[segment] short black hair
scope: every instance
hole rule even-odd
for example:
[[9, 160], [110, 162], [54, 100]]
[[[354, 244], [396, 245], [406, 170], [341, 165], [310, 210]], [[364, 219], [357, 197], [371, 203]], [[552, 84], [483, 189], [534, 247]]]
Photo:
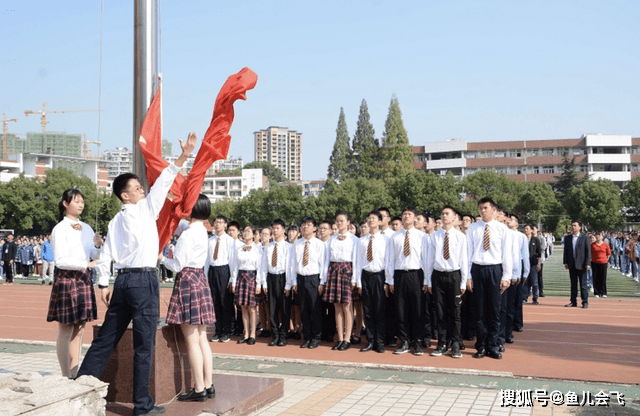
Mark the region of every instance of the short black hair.
[[394, 217], [389, 221], [392, 222], [397, 220], [398, 221], [402, 221], [400, 217], [396, 216]]
[[404, 212], [409, 211], [413, 213], [414, 215], [418, 215], [416, 208], [413, 206], [407, 205], [409, 206], [405, 206], [402, 211], [402, 214], [404, 214]]
[[475, 223], [475, 217], [473, 215], [466, 213], [467, 214], [462, 214], [463, 220], [465, 216], [466, 217], [470, 217], [469, 218], [473, 224], [474, 221]]
[[226, 223], [228, 223], [228, 220], [226, 216], [222, 215], [217, 215], [215, 218], [215, 220], [222, 220]]
[[292, 230], [299, 231], [299, 229], [298, 225], [294, 224], [293, 224], [289, 226], [286, 231], [288, 232]]
[[391, 217], [390, 212], [391, 211], [387, 208], [385, 207], [381, 207], [376, 210], [379, 211], [382, 213], [382, 212], [386, 212], [389, 217]]
[[330, 227], [328, 228], [332, 228], [332, 222], [328, 220], [323, 220], [321, 221], [320, 221], [318, 226], [321, 226], [322, 224], [326, 224]]
[[199, 220], [206, 220], [210, 218], [211, 212], [211, 204], [209, 198], [203, 194], [199, 194], [198, 198], [195, 204], [192, 209], [191, 214], [191, 218]]
[[516, 214], [512, 212], [508, 214], [510, 218], [515, 218], [517, 222], [518, 221], [519, 223], [519, 216]]
[[255, 234], [256, 230], [256, 227], [255, 226], [251, 224], [249, 224], [245, 225], [242, 229], [243, 232], [248, 226], [251, 229], [253, 234]]
[[112, 183], [113, 192], [122, 202], [121, 193], [125, 191], [128, 185], [129, 180], [134, 179], [140, 181], [140, 178], [136, 174], [128, 172], [129, 173], [124, 173], [117, 176]]
[[576, 223], [578, 223], [581, 228], [582, 228], [582, 224], [583, 226], [582, 222], [576, 219], [575, 219], [571, 221], [571, 224]]
[[314, 227], [317, 226], [316, 220], [314, 218], [310, 217], [305, 217], [301, 219], [300, 224], [301, 225], [308, 222], [312, 223]]
[[478, 206], [482, 204], [489, 203], [490, 203], [493, 208], [497, 208], [497, 204], [489, 197], [484, 197], [478, 200]]
[[379, 209], [378, 210], [374, 210], [370, 211], [367, 215], [367, 218], [372, 215], [375, 215], [381, 222], [382, 220], [382, 214]]
[[234, 227], [238, 229], [239, 232], [241, 229], [240, 224], [236, 221], [230, 221], [227, 226], [227, 230], [230, 227]]
[[271, 225], [272, 227], [276, 225], [281, 225], [283, 229], [286, 229], [286, 224], [284, 220], [280, 218], [278, 218], [273, 220], [272, 219]]
[[452, 207], [453, 206], [448, 205], [444, 205], [441, 211], [443, 211], [446, 209], [450, 209], [454, 214], [458, 216], [462, 219], [462, 216], [459, 211]]
[[352, 222], [350, 217], [349, 214], [343, 211], [338, 211], [335, 216], [335, 217], [337, 221], [337, 217], [341, 215], [345, 216], [345, 217], [350, 224]]

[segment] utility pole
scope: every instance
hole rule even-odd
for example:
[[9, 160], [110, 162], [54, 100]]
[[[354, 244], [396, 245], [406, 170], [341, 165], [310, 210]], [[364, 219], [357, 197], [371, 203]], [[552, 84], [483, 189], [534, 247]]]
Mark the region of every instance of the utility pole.
[[157, 89], [158, 83], [158, 11], [157, 0], [135, 0], [134, 5], [134, 120], [133, 143], [133, 171], [138, 176], [143, 187], [147, 187], [145, 163], [140, 149], [139, 138], [143, 121]]

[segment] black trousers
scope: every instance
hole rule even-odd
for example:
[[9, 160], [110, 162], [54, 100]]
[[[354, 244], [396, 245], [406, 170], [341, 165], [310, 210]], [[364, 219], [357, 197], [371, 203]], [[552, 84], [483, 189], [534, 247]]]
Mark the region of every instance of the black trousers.
[[305, 276], [297, 274], [297, 287], [301, 310], [301, 314], [303, 329], [303, 335], [305, 340], [321, 340], [322, 324], [321, 298], [318, 293], [318, 288], [320, 281], [319, 274]]
[[368, 342], [373, 342], [379, 345], [383, 346], [386, 338], [386, 324], [385, 320], [386, 298], [384, 291], [385, 277], [385, 270], [373, 273], [362, 269], [362, 297], [367, 338]]
[[514, 310], [513, 325], [512, 330], [515, 329], [521, 330], [523, 327], [523, 301], [526, 299], [525, 294], [525, 290], [527, 290], [527, 296], [528, 294], [526, 279], [524, 285], [522, 282], [522, 277], [524, 274], [524, 261], [521, 261], [522, 271], [522, 275], [518, 281], [516, 288], [516, 292], [514, 298]]
[[10, 264], [9, 261], [4, 261], [4, 269], [6, 277], [6, 282], [9, 283], [13, 283], [13, 264]]
[[470, 339], [476, 336], [476, 324], [477, 320], [475, 316], [474, 292], [471, 292], [467, 290], [462, 297], [461, 314], [461, 327], [462, 337]]
[[475, 346], [478, 351], [485, 350], [497, 353], [499, 345], [500, 313], [502, 303], [502, 296], [500, 293], [500, 284], [502, 276], [502, 265], [484, 265], [472, 264], [471, 273], [473, 281], [473, 288], [476, 310], [476, 332], [477, 338]]
[[270, 319], [272, 335], [274, 338], [281, 337], [285, 337], [289, 327], [291, 304], [291, 298], [286, 296], [284, 292], [286, 283], [286, 274], [274, 274], [268, 273], [267, 278], [268, 298]]
[[134, 367], [133, 399], [134, 407], [134, 414], [146, 413], [154, 407], [154, 400], [150, 393], [149, 388], [154, 352], [158, 318], [159, 286], [155, 270], [149, 271], [119, 273], [114, 283], [112, 298], [103, 323], [97, 336], [93, 341], [82, 363], [78, 376], [89, 375], [100, 378], [113, 350], [120, 340], [128, 325], [133, 319]]
[[460, 293], [461, 271], [446, 272], [434, 270], [432, 274], [432, 289], [438, 325], [438, 345], [445, 345], [449, 339], [455, 342], [461, 342], [461, 310], [462, 298]]
[[424, 315], [423, 290], [423, 281], [418, 270], [396, 270], [394, 273], [394, 289], [396, 297], [397, 329], [397, 334], [401, 341], [414, 341], [421, 340], [424, 332], [424, 328], [423, 319]]
[[217, 336], [226, 335], [231, 335], [232, 331], [232, 324], [234, 316], [234, 306], [233, 302], [234, 296], [227, 288], [230, 278], [230, 270], [227, 264], [222, 266], [210, 266], [208, 272], [208, 280], [212, 296], [216, 318], [215, 328], [215, 332]]
[[544, 286], [543, 281], [543, 271], [544, 263], [541, 263], [540, 266], [541, 268], [539, 272], [538, 273], [538, 283], [539, 293], [543, 293]]
[[587, 274], [585, 270], [579, 270], [574, 267], [569, 267], [570, 283], [570, 289], [571, 297], [570, 299], [572, 304], [577, 304], [577, 295], [578, 291], [577, 286], [579, 282], [580, 285], [580, 293], [581, 297], [582, 305], [588, 304], [588, 296], [589, 292], [587, 280]]
[[333, 303], [326, 302], [321, 299], [322, 325], [322, 338], [328, 340], [333, 341], [334, 336], [336, 332], [335, 307]]
[[607, 295], [606, 279], [607, 277], [607, 263], [603, 263], [605, 264], [591, 262], [593, 281], [594, 295]]
[[515, 301], [516, 295], [520, 286], [519, 285], [511, 285], [502, 295], [500, 318], [499, 342], [503, 346], [507, 339], [509, 340], [513, 340], [513, 333], [515, 313]]
[[396, 318], [397, 312], [396, 298], [395, 294], [388, 291], [388, 297], [386, 297], [385, 308], [385, 318], [386, 340], [387, 344], [393, 342], [398, 334], [397, 333], [397, 322]]
[[29, 275], [30, 269], [30, 265], [26, 264], [23, 263], [21, 267], [21, 273], [24, 277], [28, 277]]
[[[422, 293], [423, 298], [422, 303], [424, 307], [422, 319], [423, 319], [423, 333], [418, 335], [417, 337], [412, 336], [411, 339], [418, 338], [428, 340], [434, 338], [438, 327], [438, 321], [436, 315], [436, 307], [434, 297], [429, 293]], [[419, 278], [422, 283], [424, 282], [424, 272], [421, 268], [419, 271]]]

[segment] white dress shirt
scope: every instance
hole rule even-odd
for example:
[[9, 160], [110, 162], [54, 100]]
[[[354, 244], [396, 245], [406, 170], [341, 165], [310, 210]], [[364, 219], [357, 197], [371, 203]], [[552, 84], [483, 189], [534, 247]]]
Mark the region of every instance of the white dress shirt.
[[107, 236], [99, 259], [96, 263], [100, 286], [105, 286], [109, 284], [111, 262], [115, 261], [115, 268], [156, 268], [159, 250], [159, 240], [156, 220], [163, 206], [168, 193], [179, 170], [172, 162], [161, 173], [145, 198], [135, 204], [123, 204], [121, 210], [109, 223]]
[[[393, 254], [391, 259], [393, 266], [388, 268], [395, 270], [417, 270], [422, 268], [423, 241], [424, 233], [413, 226], [409, 231], [410, 251], [410, 255], [405, 258], [404, 251], [404, 246], [405, 236], [407, 232], [404, 228], [393, 234], [392, 241]], [[387, 283], [393, 286], [394, 282], [393, 272], [391, 276], [387, 276]]]
[[[470, 225], [467, 232], [467, 239], [469, 258], [469, 271], [472, 264], [485, 265], [495, 265], [502, 264], [502, 280], [511, 280], [513, 269], [513, 252], [511, 246], [512, 238], [508, 228], [503, 224], [495, 220], [486, 223], [481, 220]], [[484, 243], [484, 238], [485, 226], [489, 226], [490, 236], [490, 249], [486, 252], [483, 247]]]
[[369, 242], [371, 239], [372, 235], [368, 234], [360, 238], [358, 244], [358, 262], [359, 266], [354, 272], [356, 279], [356, 283], [357, 287], [361, 288], [362, 284], [361, 280], [362, 276], [362, 270], [374, 273], [376, 272], [385, 271], [385, 283], [388, 276], [393, 274], [393, 269], [387, 269], [392, 263], [393, 252], [391, 238], [380, 231], [373, 235], [372, 252], [373, 259], [370, 263], [367, 259], [367, 253]]
[[265, 279], [261, 269], [262, 255], [261, 251], [256, 245], [252, 244], [250, 250], [244, 250], [246, 245], [238, 240], [236, 247], [236, 253], [233, 257], [233, 261], [230, 265], [230, 282], [234, 288], [235, 287], [239, 270], [256, 271], [256, 288], [263, 287], [261, 288], [266, 288], [266, 279]]
[[[275, 274], [287, 274], [288, 272], [289, 258], [292, 245], [283, 239], [279, 242], [273, 241], [266, 246], [263, 251], [261, 268], [263, 276], [265, 276], [265, 280], [268, 273]], [[275, 267], [272, 266], [272, 258], [274, 249], [277, 244], [277, 262]], [[285, 290], [291, 289], [289, 278], [287, 275], [285, 278]]]
[[162, 258], [161, 262], [168, 269], [176, 273], [180, 272], [184, 267], [197, 268], [203, 268], [206, 261], [208, 246], [208, 237], [206, 229], [202, 221], [195, 221], [182, 231], [180, 236], [175, 246], [172, 259], [165, 257]]
[[443, 228], [432, 234], [428, 244], [426, 258], [424, 262], [424, 273], [425, 277], [424, 284], [429, 287], [432, 287], [432, 274], [434, 270], [445, 272], [452, 272], [460, 269], [461, 276], [460, 289], [466, 288], [466, 283], [468, 279], [468, 255], [467, 238], [465, 234], [452, 227], [449, 231], [449, 259], [444, 259], [444, 242], [447, 232]]
[[328, 268], [331, 262], [352, 262], [352, 274], [351, 283], [356, 283], [356, 278], [355, 271], [358, 267], [357, 256], [357, 248], [359, 239], [353, 234], [348, 232], [344, 234], [345, 237], [343, 241], [338, 238], [341, 234], [336, 234], [330, 237], [326, 244], [325, 257], [325, 267], [327, 267], [327, 271], [324, 275], [324, 280], [321, 279], [320, 284], [325, 285], [328, 277]]
[[[80, 221], [73, 221], [65, 216], [54, 228], [52, 232], [51, 242], [54, 255], [55, 267], [66, 270], [85, 270], [92, 257], [97, 257], [99, 249], [96, 249], [93, 242], [94, 232], [88, 224]], [[72, 227], [73, 224], [81, 224], [82, 230], [77, 230]]]
[[289, 273], [290, 285], [293, 286], [297, 285], [297, 274], [305, 276], [320, 274], [320, 281], [326, 281], [327, 266], [325, 263], [326, 259], [325, 250], [326, 248], [325, 243], [313, 236], [309, 241], [309, 260], [307, 266], [303, 265], [304, 248], [307, 241], [305, 238], [298, 239], [292, 247], [289, 258]]
[[[231, 265], [234, 260], [237, 245], [244, 243], [235, 240], [224, 232], [221, 236], [214, 234], [209, 240], [207, 260], [205, 264], [205, 273], [207, 273], [209, 266], [218, 266]], [[220, 239], [220, 243], [218, 249], [218, 254], [217, 259], [214, 259], [215, 248], [219, 237]]]
[[392, 237], [394, 233], [395, 233], [391, 227], [389, 227], [385, 230], [382, 230], [381, 228], [380, 232], [384, 235], [390, 237]]
[[518, 232], [520, 251], [520, 258], [523, 265], [523, 272], [518, 278], [522, 276], [527, 277], [530, 273], [529, 245], [529, 240], [524, 233]]
[[511, 279], [516, 280], [520, 278], [522, 271], [522, 262], [520, 258], [521, 254], [520, 247], [520, 236], [518, 231], [509, 229], [509, 233], [511, 234], [511, 241], [512, 259], [512, 274]]

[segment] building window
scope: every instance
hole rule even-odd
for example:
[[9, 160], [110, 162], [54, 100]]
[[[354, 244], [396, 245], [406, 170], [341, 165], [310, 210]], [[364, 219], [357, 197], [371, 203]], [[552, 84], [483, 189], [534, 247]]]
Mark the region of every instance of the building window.
[[509, 153], [509, 157], [515, 158], [516, 157], [521, 157], [521, 151], [515, 150], [511, 150]]
[[540, 172], [540, 167], [538, 166], [534, 166], [533, 169], [533, 173], [535, 174], [539, 174]]
[[547, 174], [551, 174], [554, 173], [554, 167], [552, 166], [544, 166], [543, 169], [543, 173]]
[[502, 151], [496, 151], [494, 155], [495, 158], [503, 158], [505, 157], [505, 153]]
[[475, 159], [477, 156], [478, 155], [474, 152], [467, 152], [466, 154], [466, 158], [469, 159]]

